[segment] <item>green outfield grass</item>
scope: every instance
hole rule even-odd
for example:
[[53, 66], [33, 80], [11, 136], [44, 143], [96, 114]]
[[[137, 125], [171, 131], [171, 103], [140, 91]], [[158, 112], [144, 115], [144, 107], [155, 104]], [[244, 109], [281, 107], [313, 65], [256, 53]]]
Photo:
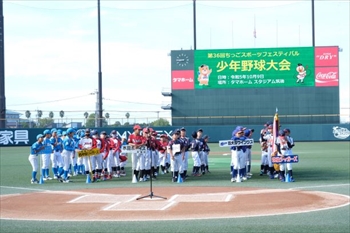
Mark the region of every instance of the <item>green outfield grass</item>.
[[[48, 222], [1, 220], [0, 232], [60, 232], [64, 231], [75, 232], [212, 232], [350, 232], [350, 211], [349, 206], [339, 208], [299, 214], [291, 214], [278, 216], [208, 220], [132, 222]], [[246, 182], [230, 183], [230, 152], [228, 148], [221, 148], [216, 144], [210, 144], [211, 152], [209, 159], [211, 173], [200, 177], [191, 177], [185, 182], [181, 184], [171, 182], [170, 174], [160, 175], [157, 181], [152, 184], [155, 194], [158, 187], [176, 186], [180, 188], [184, 186], [207, 186], [274, 188], [288, 189], [293, 188], [300, 188], [304, 190], [315, 190], [350, 195], [349, 186], [350, 172], [350, 142], [320, 142], [308, 143], [297, 143], [293, 151], [300, 156], [300, 162], [294, 165], [293, 171], [296, 182], [292, 183], [283, 183], [276, 180], [271, 180], [264, 176], [259, 176], [260, 166], [260, 153], [258, 144], [253, 146], [253, 163], [252, 168], [253, 178]], [[146, 195], [149, 190], [149, 182], [131, 184], [130, 162], [127, 167], [127, 176], [109, 181], [87, 184], [84, 176], [71, 177], [73, 183], [63, 184], [53, 180], [40, 185], [30, 185], [31, 173], [31, 167], [28, 159], [29, 147], [0, 147], [0, 169], [1, 195], [18, 193], [35, 192], [31, 188], [46, 190], [70, 190], [127, 187], [144, 187]], [[188, 166], [192, 169], [192, 161], [190, 157]]]

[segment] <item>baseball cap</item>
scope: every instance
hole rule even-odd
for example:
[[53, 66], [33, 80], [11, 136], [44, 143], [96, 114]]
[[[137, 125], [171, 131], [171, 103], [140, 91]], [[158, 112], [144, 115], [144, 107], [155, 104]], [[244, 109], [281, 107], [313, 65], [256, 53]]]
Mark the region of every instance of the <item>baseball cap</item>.
[[37, 141], [39, 138], [43, 138], [44, 137], [43, 134], [38, 134], [36, 137]]
[[286, 128], [285, 130], [284, 128], [284, 132], [286, 132], [290, 133], [290, 129]]
[[183, 127], [179, 130], [184, 131], [185, 131], [187, 130]]
[[51, 130], [51, 134], [55, 132], [57, 132], [57, 130], [58, 129], [54, 128], [52, 129]]
[[133, 128], [133, 130], [136, 130], [137, 129], [141, 130], [141, 126], [139, 125], [135, 125]]
[[274, 127], [272, 125], [267, 125], [269, 126], [266, 128], [271, 129]]
[[191, 135], [194, 139], [197, 138], [197, 132], [195, 131], [193, 131]]
[[110, 133], [111, 135], [115, 135], [116, 134], [116, 130], [112, 130]]
[[198, 133], [198, 131], [203, 132], [202, 128], [198, 129], [197, 131]]
[[279, 130], [279, 134], [280, 136], [284, 136], [285, 135], [285, 131], [283, 130]]
[[153, 132], [154, 131], [153, 128], [149, 128], [149, 132]]
[[74, 133], [76, 131], [72, 128], [68, 128], [70, 129], [67, 129], [67, 134]]
[[86, 129], [85, 132], [85, 134], [90, 134], [90, 129]]
[[106, 131], [101, 131], [101, 133], [99, 134], [107, 135]]
[[171, 135], [175, 135], [173, 134], [179, 135], [180, 134], [180, 130], [178, 129], [176, 129], [172, 131]]
[[66, 130], [65, 132], [64, 130], [62, 133], [63, 136], [66, 136], [67, 134]]
[[142, 131], [145, 133], [146, 133], [150, 132], [150, 128], [146, 127], [145, 129], [144, 127]]
[[203, 138], [204, 139], [208, 139], [211, 138], [207, 135], [204, 135]]
[[153, 136], [157, 136], [159, 134], [155, 131], [153, 131], [152, 134]]
[[44, 130], [43, 135], [50, 134], [51, 134], [50, 130], [46, 129], [48, 130]]
[[244, 134], [245, 136], [249, 136], [251, 134], [251, 130], [250, 129], [246, 129], [245, 131], [244, 129]]
[[93, 135], [98, 135], [98, 131], [96, 130], [94, 130], [90, 133]]
[[164, 138], [168, 138], [169, 137], [165, 134], [160, 135], [161, 139], [163, 136]]

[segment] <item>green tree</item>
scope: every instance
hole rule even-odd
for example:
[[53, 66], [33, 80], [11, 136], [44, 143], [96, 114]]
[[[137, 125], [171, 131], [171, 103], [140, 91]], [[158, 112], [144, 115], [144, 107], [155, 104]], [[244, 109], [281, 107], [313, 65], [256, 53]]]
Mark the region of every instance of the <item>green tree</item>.
[[125, 126], [130, 126], [130, 123], [129, 122], [125, 122], [124, 125]]
[[154, 121], [150, 123], [150, 126], [158, 127], [159, 126], [170, 126], [170, 124], [168, 120], [161, 118], [159, 119]]
[[[95, 113], [91, 113], [93, 114], [90, 114], [86, 120], [85, 127], [88, 128], [95, 128]], [[102, 127], [104, 127], [108, 125], [106, 120], [107, 119], [103, 118], [102, 123]]]
[[45, 128], [51, 126], [54, 122], [55, 121], [51, 118], [47, 117], [46, 118], [38, 119], [38, 122], [37, 127], [40, 128]]
[[117, 127], [118, 127], [122, 125], [120, 122], [121, 121], [116, 121], [115, 123], [110, 126]]

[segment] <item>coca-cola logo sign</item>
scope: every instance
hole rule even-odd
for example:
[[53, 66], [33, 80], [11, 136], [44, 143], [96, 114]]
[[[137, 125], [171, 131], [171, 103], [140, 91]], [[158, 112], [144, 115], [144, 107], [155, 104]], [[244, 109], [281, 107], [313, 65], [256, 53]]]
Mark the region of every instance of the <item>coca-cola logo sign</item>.
[[338, 67], [316, 67], [316, 75], [315, 80], [316, 86], [338, 86], [339, 84], [339, 78]]
[[337, 76], [338, 76], [337, 72], [330, 72], [326, 73], [318, 72], [316, 76], [316, 82], [323, 82], [334, 81], [338, 80]]

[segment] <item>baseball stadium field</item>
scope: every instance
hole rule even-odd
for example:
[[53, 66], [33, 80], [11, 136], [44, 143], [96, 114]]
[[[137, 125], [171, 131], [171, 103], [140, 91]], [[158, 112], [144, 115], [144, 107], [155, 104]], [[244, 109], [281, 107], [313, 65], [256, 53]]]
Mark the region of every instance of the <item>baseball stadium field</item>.
[[[150, 194], [150, 181], [132, 183], [130, 161], [126, 168], [127, 176], [94, 183], [87, 183], [86, 176], [80, 175], [71, 177], [71, 183], [61, 183], [56, 180], [47, 180], [42, 184], [31, 184], [31, 166], [28, 160], [29, 147], [0, 147], [0, 193], [1, 209], [0, 232], [85, 232], [134, 232], [151, 233], [162, 232], [282, 232], [350, 232], [350, 142], [296, 142], [293, 152], [299, 155], [300, 162], [293, 165], [295, 182], [281, 182], [277, 179], [269, 179], [267, 175], [260, 176], [260, 145], [254, 145], [252, 151], [252, 178], [240, 183], [230, 183], [230, 152], [228, 147], [220, 148], [217, 143], [210, 143], [209, 166], [210, 173], [197, 177], [190, 176], [185, 182], [172, 182], [170, 174], [159, 175], [152, 183], [152, 193], [168, 199], [148, 198], [137, 200], [135, 199]], [[192, 169], [193, 162], [190, 156], [189, 165]]]

